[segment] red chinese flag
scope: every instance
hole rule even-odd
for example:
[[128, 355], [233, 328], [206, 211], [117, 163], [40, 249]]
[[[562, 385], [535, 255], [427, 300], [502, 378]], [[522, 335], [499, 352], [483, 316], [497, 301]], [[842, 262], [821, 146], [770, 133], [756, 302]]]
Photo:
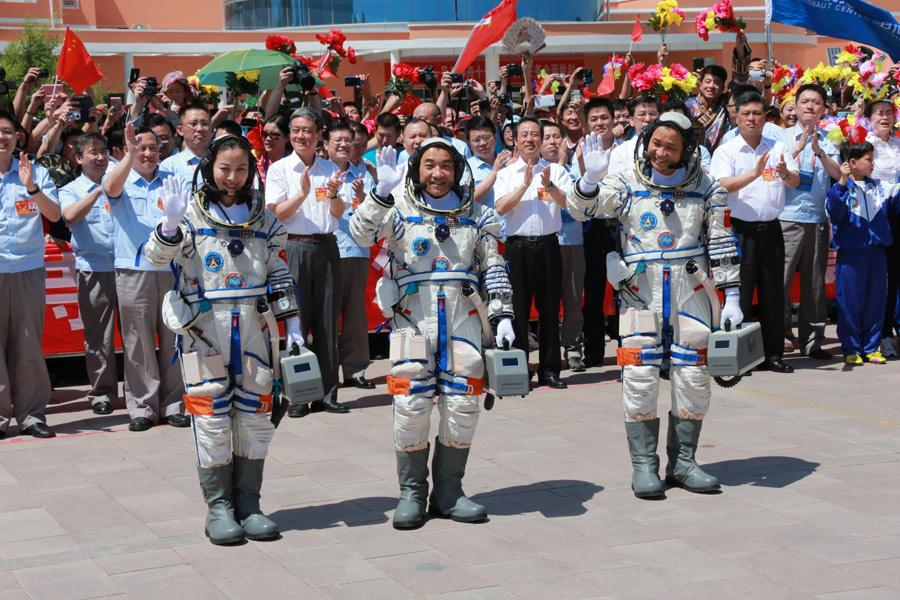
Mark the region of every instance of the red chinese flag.
[[598, 87], [597, 94], [600, 96], [605, 96], [611, 94], [615, 88], [615, 82], [614, 69], [610, 68], [608, 73], [603, 78]]
[[488, 13], [474, 26], [466, 45], [452, 70], [455, 73], [461, 73], [486, 49], [493, 44], [501, 40], [507, 30], [517, 18], [516, 9], [517, 0], [504, 0]]
[[66, 82], [77, 95], [92, 85], [103, 79], [103, 74], [86, 50], [84, 45], [74, 32], [67, 27], [58, 62], [56, 76]]
[[634, 42], [638, 42], [642, 40], [642, 34], [639, 17], [636, 18], [633, 29], [631, 35], [631, 40]]

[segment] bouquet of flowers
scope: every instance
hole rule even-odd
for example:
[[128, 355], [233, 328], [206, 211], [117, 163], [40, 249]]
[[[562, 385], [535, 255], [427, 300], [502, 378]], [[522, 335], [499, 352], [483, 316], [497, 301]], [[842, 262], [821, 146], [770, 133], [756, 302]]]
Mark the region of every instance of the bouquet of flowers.
[[868, 124], [867, 120], [863, 117], [858, 118], [853, 115], [849, 115], [841, 121], [837, 117], [831, 116], [827, 117], [819, 122], [819, 127], [826, 131], [826, 139], [836, 144], [849, 142], [852, 143], [861, 143], [865, 142], [869, 132]]
[[780, 99], [786, 96], [796, 83], [803, 75], [804, 71], [800, 64], [789, 65], [778, 65], [773, 69], [772, 74], [771, 92], [774, 97]]
[[877, 53], [869, 59], [858, 65], [858, 70], [853, 73], [848, 81], [848, 85], [852, 87], [858, 95], [862, 95], [867, 102], [882, 100], [890, 94], [893, 88], [890, 72], [884, 69], [884, 64], [886, 57], [883, 53]]
[[684, 12], [679, 9], [676, 0], [662, 0], [658, 5], [655, 12], [651, 16], [648, 22], [649, 26], [655, 31], [661, 33], [663, 43], [665, 43], [665, 36], [671, 26], [679, 26], [682, 22], [685, 16]]
[[853, 73], [853, 69], [845, 65], [826, 66], [820, 61], [817, 66], [806, 70], [800, 78], [799, 83], [802, 84], [815, 82], [827, 87], [840, 84], [845, 79], [850, 77]]
[[296, 47], [293, 40], [281, 35], [273, 34], [266, 37], [266, 48], [270, 50], [275, 50], [289, 56], [293, 55], [296, 51]]
[[383, 92], [388, 93], [404, 98], [411, 93], [414, 84], [421, 83], [419, 79], [419, 70], [405, 63], [395, 63], [392, 68], [392, 76]]
[[852, 67], [858, 64], [864, 56], [862, 50], [851, 43], [844, 47], [843, 47], [841, 52], [837, 57], [835, 61], [836, 65], [846, 65]]
[[622, 74], [622, 69], [627, 66], [623, 57], [620, 57], [614, 54], [610, 60], [603, 66], [603, 77], [607, 76], [611, 68], [613, 71], [614, 80], [620, 79]]
[[187, 78], [189, 84], [193, 90], [198, 103], [209, 106], [209, 105], [218, 106], [220, 98], [220, 91], [218, 86], [212, 85], [200, 85], [199, 79], [195, 74]]
[[644, 92], [657, 98], [663, 103], [671, 99], [678, 100], [686, 100], [697, 84], [697, 78], [682, 65], [677, 62], [666, 68], [658, 64], [646, 66], [642, 63], [637, 63], [628, 70], [628, 76], [633, 88], [639, 92]]
[[226, 87], [231, 93], [238, 96], [246, 94], [255, 95], [258, 93], [258, 83], [260, 71], [256, 70], [246, 71], [226, 74]]
[[345, 49], [344, 44], [346, 40], [345, 34], [339, 29], [332, 28], [327, 35], [317, 34], [315, 36], [318, 41], [326, 47], [325, 52], [321, 58], [316, 63], [314, 72], [318, 76], [324, 78], [331, 77], [335, 77], [339, 67], [345, 57], [352, 64], [356, 64], [357, 60], [355, 50], [349, 46]]
[[709, 11], [704, 12], [700, 12], [696, 18], [696, 26], [698, 35], [705, 41], [709, 41], [709, 32], [715, 30], [723, 33], [728, 32], [738, 33], [745, 29], [746, 25], [741, 17], [735, 17], [734, 10], [730, 0], [722, 0], [711, 7]]

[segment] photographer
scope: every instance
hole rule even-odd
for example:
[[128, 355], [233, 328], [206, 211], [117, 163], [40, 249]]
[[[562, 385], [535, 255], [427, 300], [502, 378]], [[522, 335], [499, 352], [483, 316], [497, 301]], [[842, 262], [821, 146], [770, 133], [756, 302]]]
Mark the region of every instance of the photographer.
[[[37, 107], [33, 106], [34, 102], [26, 108], [26, 100], [28, 93], [38, 85], [39, 80], [48, 76], [47, 70], [36, 67], [29, 68], [15, 94], [12, 105], [15, 118], [24, 125], [24, 119], [27, 114], [34, 118], [34, 112]], [[38, 100], [42, 99], [42, 96], [38, 96]], [[0, 78], [2, 80], [5, 76]]]
[[[302, 63], [295, 63], [295, 65], [287, 66], [280, 71], [278, 85], [269, 96], [265, 106], [265, 118], [268, 119], [280, 112], [282, 101], [286, 95], [287, 86], [292, 84], [301, 85], [298, 79], [303, 71]], [[322, 112], [322, 103], [315, 86], [308, 90], [304, 90], [302, 86], [299, 93], [305, 106], [308, 106], [317, 112]], [[308, 66], [305, 72], [309, 75]]]

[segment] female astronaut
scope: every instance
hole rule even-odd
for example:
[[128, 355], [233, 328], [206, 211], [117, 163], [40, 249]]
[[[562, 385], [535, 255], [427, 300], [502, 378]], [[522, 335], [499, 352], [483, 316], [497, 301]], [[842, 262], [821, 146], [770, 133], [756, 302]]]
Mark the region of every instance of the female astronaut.
[[233, 543], [245, 539], [263, 540], [279, 537], [278, 526], [261, 513], [259, 502], [265, 456], [275, 428], [265, 414], [272, 408], [273, 360], [279, 360], [270, 336], [278, 331], [276, 320], [286, 321], [287, 343], [302, 346], [293, 283], [284, 259], [285, 228], [266, 209], [259, 190], [252, 186], [257, 173], [248, 141], [229, 135], [216, 139], [195, 172], [193, 200], [170, 178], [164, 182], [161, 199], [166, 213], [147, 242], [146, 255], [158, 269], [171, 263], [176, 275], [176, 288], [168, 294], [162, 310], [166, 325], [178, 334], [178, 349], [186, 392], [184, 398], [186, 410], [192, 415], [201, 487], [208, 509], [205, 532], [213, 544]]
[[[583, 142], [585, 173], [566, 198], [571, 215], [585, 221], [595, 214], [615, 213], [620, 221], [623, 256], [611, 252], [607, 257], [608, 280], [621, 292], [620, 333], [622, 347], [618, 351], [618, 364], [623, 365], [623, 394], [626, 432], [634, 470], [632, 488], [638, 498], [664, 497], [664, 488], [658, 475], [659, 459], [656, 453], [660, 423], [657, 413], [660, 367], [669, 366], [673, 407], [668, 416], [666, 483], [699, 493], [719, 490], [719, 481], [699, 468], [695, 456], [703, 418], [708, 411], [711, 392], [706, 357], [707, 340], [712, 329], [728, 320], [736, 327], [743, 319], [739, 306], [739, 250], [730, 229], [727, 192], [702, 171], [697, 141], [688, 118], [670, 111], [643, 130], [636, 146], [634, 169], [599, 180], [607, 168], [609, 156], [594, 133]], [[724, 290], [726, 304], [720, 313], [716, 289]]]
[[[389, 391], [394, 395], [394, 437], [401, 497], [393, 518], [393, 527], [400, 529], [417, 528], [425, 522], [426, 503], [431, 514], [464, 522], [474, 522], [486, 519], [486, 509], [465, 497], [461, 483], [480, 410], [478, 400], [483, 388], [482, 322], [496, 328], [498, 340], [513, 343], [511, 291], [504, 260], [496, 250], [501, 225], [495, 212], [473, 201], [473, 177], [465, 159], [444, 139], [434, 138], [424, 141], [409, 159], [406, 180], [402, 183], [394, 149], [385, 147], [378, 158], [377, 185], [351, 218], [350, 230], [357, 243], [366, 247], [385, 237], [390, 256], [389, 275], [381, 278], [376, 287], [376, 300], [384, 315], [391, 318], [391, 374], [388, 378]], [[441, 417], [432, 466], [434, 489], [428, 500], [429, 417], [436, 398]]]

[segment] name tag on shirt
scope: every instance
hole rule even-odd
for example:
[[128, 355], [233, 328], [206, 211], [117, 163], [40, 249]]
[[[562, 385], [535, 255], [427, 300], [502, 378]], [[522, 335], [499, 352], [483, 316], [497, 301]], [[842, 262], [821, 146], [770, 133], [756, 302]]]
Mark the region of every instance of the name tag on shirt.
[[158, 198], [158, 202], [157, 204], [158, 208], [164, 212], [164, 206], [161, 198], [162, 197]]
[[37, 207], [36, 202], [32, 199], [23, 200], [17, 201], [15, 203], [17, 215], [21, 216], [24, 215], [33, 214], [37, 213]]
[[107, 201], [104, 202], [105, 207], [105, 211], [108, 215], [110, 212], [110, 203]]
[[797, 189], [808, 192], [811, 191], [813, 182], [813, 174], [812, 172], [800, 170], [799, 173], [799, 184]]
[[537, 190], [537, 195], [539, 200], [547, 201], [552, 199], [550, 194], [544, 187], [539, 187]]
[[775, 168], [766, 168], [763, 172], [763, 181], [774, 181], [778, 178], [777, 173]]
[[327, 201], [327, 188], [316, 188], [315, 192], [315, 196], [317, 201]]

